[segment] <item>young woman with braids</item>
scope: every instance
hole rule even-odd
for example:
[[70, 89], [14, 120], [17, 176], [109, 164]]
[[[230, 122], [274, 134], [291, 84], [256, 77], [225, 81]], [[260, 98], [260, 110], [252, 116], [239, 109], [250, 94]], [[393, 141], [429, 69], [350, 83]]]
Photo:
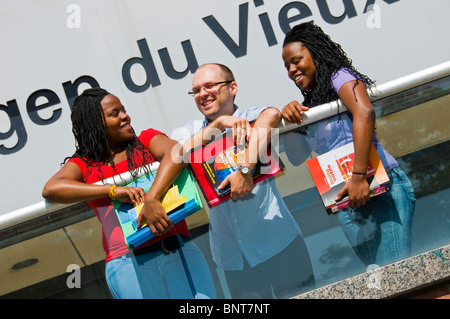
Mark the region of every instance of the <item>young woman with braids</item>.
[[[85, 201], [92, 207], [101, 223], [103, 246], [106, 253], [106, 280], [114, 298], [192, 298], [192, 280], [198, 296], [215, 297], [215, 289], [208, 266], [201, 252], [193, 242], [187, 240], [190, 236], [186, 223], [182, 221], [174, 225], [165, 212], [159, 199], [175, 179], [184, 167], [184, 162], [172, 157], [172, 149], [178, 143], [161, 132], [153, 129], [144, 130], [137, 138], [131, 124], [131, 120], [120, 100], [114, 95], [101, 88], [86, 89], [75, 101], [71, 116], [76, 146], [76, 151], [72, 156], [65, 159], [62, 168], [45, 184], [42, 195], [46, 200], [62, 203]], [[112, 198], [123, 202], [144, 203], [138, 221], [139, 225], [146, 220], [151, 232], [156, 236], [131, 252], [126, 244], [112, 204]], [[154, 182], [147, 194], [141, 188], [99, 184], [91, 184], [128, 171], [135, 177], [140, 167], [150, 164], [155, 160], [160, 162]], [[187, 277], [180, 254], [180, 243], [177, 236], [184, 238], [182, 252], [187, 261], [192, 278]], [[119, 177], [116, 182], [121, 182]]]
[[[302, 106], [298, 101], [289, 102], [282, 110], [282, 115], [286, 120], [298, 124], [302, 123], [302, 114], [315, 106], [340, 99], [349, 111], [310, 126], [303, 138], [303, 155], [294, 157], [290, 146], [288, 156], [300, 162], [313, 151], [321, 154], [353, 141], [355, 150], [353, 172], [351, 179], [337, 195], [336, 202], [348, 194], [351, 208], [340, 211], [338, 217], [344, 232], [360, 259], [367, 265], [376, 264], [380, 265], [408, 257], [410, 252], [412, 218], [415, 206], [415, 197], [412, 185], [393, 157], [382, 148], [375, 133], [375, 113], [366, 90], [375, 85], [371, 79], [357, 71], [339, 44], [334, 42], [324, 33], [320, 27], [311, 23], [303, 23], [296, 26], [286, 34], [283, 45], [282, 57], [289, 77], [302, 92], [304, 99]], [[391, 180], [386, 193], [370, 199], [369, 188], [366, 176], [370, 148], [373, 142]]]

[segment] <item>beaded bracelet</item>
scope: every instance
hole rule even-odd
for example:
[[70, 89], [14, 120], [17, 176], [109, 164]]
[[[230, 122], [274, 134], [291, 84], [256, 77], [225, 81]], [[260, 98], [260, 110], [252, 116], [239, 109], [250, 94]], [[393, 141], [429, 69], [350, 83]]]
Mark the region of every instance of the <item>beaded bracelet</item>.
[[118, 186], [116, 185], [112, 185], [109, 192], [109, 196], [111, 199], [112, 200], [116, 200], [116, 198], [114, 194], [114, 189]]

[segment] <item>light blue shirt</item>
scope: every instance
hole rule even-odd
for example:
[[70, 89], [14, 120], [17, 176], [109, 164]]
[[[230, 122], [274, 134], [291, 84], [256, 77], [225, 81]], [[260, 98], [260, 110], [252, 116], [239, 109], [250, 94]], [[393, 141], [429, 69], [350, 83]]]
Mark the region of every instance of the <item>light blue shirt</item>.
[[[209, 216], [210, 220], [210, 243], [213, 259], [217, 266], [225, 270], [243, 270], [243, 255], [251, 267], [263, 262], [280, 252], [290, 244], [297, 236], [301, 235], [301, 231], [284, 202], [281, 195], [276, 187], [274, 176], [256, 184], [251, 193], [234, 201], [230, 199], [210, 208]], [[183, 127], [177, 139], [182, 145], [193, 135], [198, 132], [209, 124], [206, 117], [203, 121], [199, 120], [190, 122]], [[256, 120], [259, 115], [265, 108], [251, 108], [244, 111], [237, 107], [233, 116], [247, 119], [249, 121]]]

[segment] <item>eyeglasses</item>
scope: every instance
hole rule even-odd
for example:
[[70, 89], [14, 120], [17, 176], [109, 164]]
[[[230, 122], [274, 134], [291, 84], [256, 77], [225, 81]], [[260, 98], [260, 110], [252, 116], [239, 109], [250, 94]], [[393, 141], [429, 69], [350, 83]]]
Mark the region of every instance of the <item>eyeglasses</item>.
[[227, 84], [233, 82], [232, 80], [227, 80], [229, 81], [224, 81], [212, 83], [208, 83], [198, 88], [193, 88], [189, 91], [188, 92], [189, 95], [194, 96], [200, 93], [201, 91], [201, 89], [203, 89], [208, 92], [210, 92], [215, 89], [216, 86], [220, 84]]

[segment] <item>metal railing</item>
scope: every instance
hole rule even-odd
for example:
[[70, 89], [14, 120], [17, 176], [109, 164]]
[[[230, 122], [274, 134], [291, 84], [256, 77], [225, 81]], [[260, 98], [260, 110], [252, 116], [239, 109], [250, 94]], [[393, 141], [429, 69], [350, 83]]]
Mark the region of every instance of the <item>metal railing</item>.
[[[378, 86], [369, 93], [371, 101], [374, 102], [415, 87], [429, 83], [450, 75], [450, 61], [443, 63], [388, 82]], [[44, 200], [35, 204], [0, 215], [0, 230], [2, 230], [19, 224], [54, 212], [79, 203], [63, 204], [58, 204]], [[303, 123], [299, 125], [287, 122], [283, 119], [279, 126], [279, 133], [281, 134], [335, 115], [339, 112], [343, 112], [347, 110], [340, 100], [317, 106], [304, 113], [303, 119]], [[121, 174], [122, 179], [127, 182], [131, 181], [131, 174]], [[150, 170], [157, 170], [160, 163], [156, 162], [148, 166]], [[113, 182], [113, 177], [105, 181], [107, 184]]]
[[[450, 75], [450, 61], [440, 64], [434, 66], [414, 73], [391, 81], [375, 87], [371, 92], [369, 90], [370, 101], [375, 102], [379, 100], [424, 84], [429, 83]], [[317, 122], [328, 117], [336, 115], [338, 111], [342, 112], [347, 110], [340, 100], [338, 100], [333, 102], [317, 106], [304, 113], [302, 117], [303, 121], [301, 125], [294, 124], [287, 122], [283, 119], [279, 126], [280, 134], [312, 123]]]

